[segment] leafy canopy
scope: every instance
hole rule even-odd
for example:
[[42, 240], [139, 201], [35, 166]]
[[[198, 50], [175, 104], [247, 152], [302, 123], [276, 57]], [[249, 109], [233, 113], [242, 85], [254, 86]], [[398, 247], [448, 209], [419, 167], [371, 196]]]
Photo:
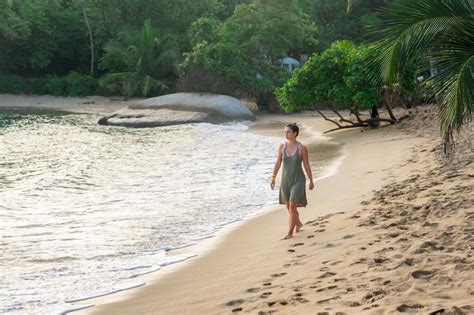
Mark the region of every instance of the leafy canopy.
[[271, 91], [277, 86], [281, 86], [290, 74], [280, 67], [281, 59], [293, 50], [298, 51], [307, 41], [313, 41], [314, 26], [306, 15], [300, 10], [295, 0], [273, 0], [270, 4], [265, 1], [255, 1], [250, 4], [241, 4], [236, 7], [233, 15], [223, 22], [207, 17], [199, 19], [191, 26], [189, 37], [194, 45], [191, 52], [185, 54], [185, 59], [182, 64], [183, 71], [194, 65], [198, 65], [221, 75], [238, 86], [253, 92], [264, 91]]
[[362, 108], [368, 108], [377, 102], [379, 97], [377, 88], [371, 83], [364, 69], [364, 60], [368, 57], [369, 49], [362, 45], [357, 47], [351, 41], [339, 41], [334, 43], [322, 53], [311, 56], [302, 68], [297, 70], [283, 87], [276, 89], [277, 98], [285, 111], [290, 112], [299, 109], [308, 109], [323, 105], [329, 105], [341, 109], [355, 110]]

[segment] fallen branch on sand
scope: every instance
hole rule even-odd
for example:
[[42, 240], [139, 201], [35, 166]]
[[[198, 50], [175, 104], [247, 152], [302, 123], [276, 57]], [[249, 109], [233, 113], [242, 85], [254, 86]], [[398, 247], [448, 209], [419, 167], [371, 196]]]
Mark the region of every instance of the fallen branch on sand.
[[[330, 108], [339, 118], [339, 122], [333, 119], [328, 118], [323, 112], [317, 109], [318, 113], [326, 120], [331, 122], [338, 127], [331, 129], [324, 132], [325, 134], [331, 132], [342, 129], [370, 127], [378, 127], [381, 122], [387, 122], [392, 125], [400, 122], [405, 119], [409, 117], [409, 115], [405, 115], [398, 119], [393, 115], [392, 111], [389, 112], [391, 117], [390, 119], [377, 117], [375, 118], [361, 119], [360, 115], [356, 112], [350, 112], [355, 115], [357, 119], [357, 122], [354, 122], [348, 119], [345, 119], [336, 109]], [[346, 124], [341, 124], [341, 122], [344, 123]]]

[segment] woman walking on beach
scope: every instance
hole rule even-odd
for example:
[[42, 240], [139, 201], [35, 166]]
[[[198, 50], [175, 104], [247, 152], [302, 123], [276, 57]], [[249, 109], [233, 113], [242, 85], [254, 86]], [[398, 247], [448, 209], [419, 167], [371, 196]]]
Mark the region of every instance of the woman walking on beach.
[[274, 189], [275, 185], [275, 180], [283, 161], [283, 166], [281, 182], [279, 194], [279, 204], [285, 204], [289, 215], [289, 229], [287, 234], [283, 239], [293, 238], [293, 234], [298, 232], [303, 225], [300, 220], [297, 207], [305, 207], [307, 204], [305, 188], [306, 179], [301, 164], [303, 165], [309, 180], [309, 188], [311, 191], [314, 187], [313, 179], [308, 157], [308, 149], [296, 139], [299, 133], [299, 127], [295, 123], [288, 124], [284, 130], [286, 142], [278, 147], [277, 159], [273, 171], [271, 182], [271, 188]]

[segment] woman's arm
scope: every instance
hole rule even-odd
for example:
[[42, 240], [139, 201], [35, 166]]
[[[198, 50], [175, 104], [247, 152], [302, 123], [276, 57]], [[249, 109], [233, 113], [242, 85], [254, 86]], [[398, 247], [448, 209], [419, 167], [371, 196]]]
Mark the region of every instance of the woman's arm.
[[274, 189], [275, 185], [275, 180], [279, 170], [281, 166], [282, 160], [282, 149], [283, 145], [281, 143], [278, 148], [277, 159], [274, 166], [271, 181], [271, 189]]
[[309, 184], [309, 188], [311, 191], [314, 187], [312, 172], [309, 162], [308, 153], [306, 146], [302, 145], [301, 150], [301, 152], [303, 163], [304, 168], [306, 172], [308, 178], [310, 182]]

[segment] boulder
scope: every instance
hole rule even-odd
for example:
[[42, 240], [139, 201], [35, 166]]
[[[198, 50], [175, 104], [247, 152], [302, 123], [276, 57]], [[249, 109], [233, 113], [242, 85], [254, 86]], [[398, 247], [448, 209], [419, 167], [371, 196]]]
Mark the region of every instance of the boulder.
[[254, 121], [255, 117], [249, 109], [238, 99], [224, 95], [204, 93], [175, 93], [143, 100], [103, 117], [99, 120], [99, 124], [104, 125], [120, 126], [141, 128], [146, 127], [154, 127], [181, 124], [202, 122], [215, 123], [214, 124], [232, 121], [242, 121], [249, 120]]

